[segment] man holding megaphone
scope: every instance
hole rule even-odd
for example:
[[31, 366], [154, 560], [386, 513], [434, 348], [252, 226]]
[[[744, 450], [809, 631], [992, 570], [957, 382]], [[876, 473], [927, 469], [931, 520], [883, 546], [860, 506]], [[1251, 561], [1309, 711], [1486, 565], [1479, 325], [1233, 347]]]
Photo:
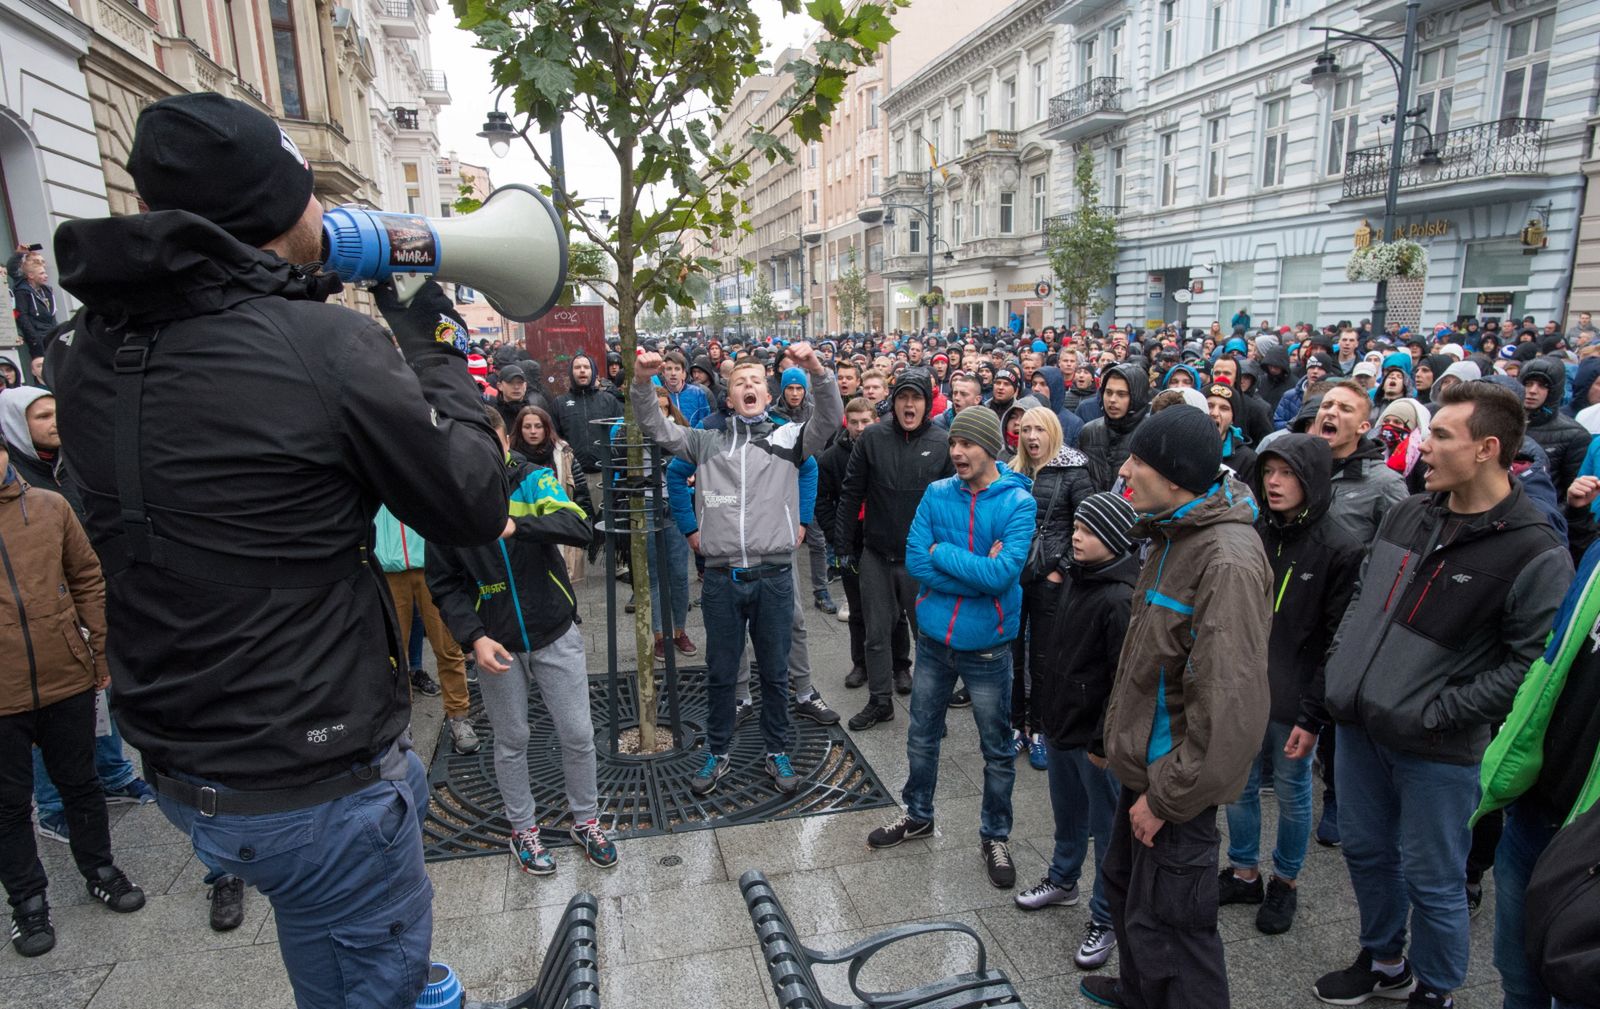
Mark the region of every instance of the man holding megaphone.
[[464, 547], [494, 541], [507, 525], [502, 453], [465, 366], [466, 329], [439, 287], [429, 281], [404, 308], [389, 289], [376, 292], [394, 337], [366, 316], [321, 302], [339, 281], [320, 273], [323, 229], [310, 168], [286, 134], [266, 115], [214, 93], [165, 98], [141, 112], [127, 167], [150, 213], [62, 224], [55, 240], [62, 284], [86, 306], [49, 351], [50, 378], [60, 400], [63, 443], [72, 446], [87, 511], [86, 526], [107, 573], [108, 657], [118, 722], [141, 754], [165, 816], [192, 838], [197, 856], [214, 873], [233, 873], [260, 890], [273, 904], [282, 954], [300, 1006], [409, 1006], [424, 987], [429, 963], [432, 891], [423, 866], [420, 824], [429, 798], [423, 766], [411, 749], [405, 656], [384, 576], [369, 559], [372, 518], [380, 503], [430, 541]]

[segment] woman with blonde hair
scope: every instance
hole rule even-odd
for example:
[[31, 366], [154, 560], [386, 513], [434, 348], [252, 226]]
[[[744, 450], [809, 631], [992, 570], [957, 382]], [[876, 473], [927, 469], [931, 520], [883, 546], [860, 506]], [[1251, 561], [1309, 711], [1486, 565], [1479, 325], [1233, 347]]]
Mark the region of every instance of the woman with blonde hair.
[[1063, 430], [1057, 416], [1045, 406], [1035, 406], [1024, 412], [1019, 425], [1017, 451], [1010, 468], [1030, 478], [1037, 508], [1036, 533], [1022, 574], [1023, 602], [1019, 632], [1013, 644], [1013, 685], [1012, 696], [1014, 744], [1017, 755], [1028, 752], [1030, 765], [1043, 771], [1048, 764], [1038, 716], [1031, 706], [1035, 677], [1049, 675], [1043, 653], [1048, 630], [1061, 594], [1077, 505], [1095, 492], [1087, 457], [1077, 449], [1065, 446]]

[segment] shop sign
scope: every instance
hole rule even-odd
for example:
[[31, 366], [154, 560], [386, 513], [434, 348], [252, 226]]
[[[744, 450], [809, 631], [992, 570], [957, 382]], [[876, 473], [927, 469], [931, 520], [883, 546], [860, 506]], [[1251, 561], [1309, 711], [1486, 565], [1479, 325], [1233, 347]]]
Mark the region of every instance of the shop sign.
[[[1429, 221], [1417, 222], [1395, 227], [1389, 240], [1393, 241], [1408, 240], [1417, 241], [1422, 239], [1443, 236], [1449, 233], [1451, 222], [1447, 219], [1440, 218]], [[1373, 241], [1383, 241], [1383, 233], [1381, 229], [1374, 229], [1364, 218], [1354, 233], [1353, 240], [1354, 248], [1358, 250], [1367, 248]]]
[[1035, 285], [1034, 290], [1035, 296], [1041, 299], [1048, 298], [1052, 292], [1052, 286], [1046, 281], [1041, 281]]
[[949, 298], [978, 297], [986, 296], [989, 292], [988, 287], [973, 288], [957, 290], [952, 290], [949, 294]]
[[1491, 311], [1505, 311], [1511, 307], [1514, 296], [1512, 292], [1505, 292], [1480, 292], [1476, 298], [1476, 304], [1480, 310]]

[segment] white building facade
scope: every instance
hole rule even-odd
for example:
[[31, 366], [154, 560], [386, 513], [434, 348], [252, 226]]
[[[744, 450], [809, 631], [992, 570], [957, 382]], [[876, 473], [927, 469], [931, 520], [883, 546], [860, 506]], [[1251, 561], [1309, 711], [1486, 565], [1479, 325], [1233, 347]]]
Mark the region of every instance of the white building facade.
[[[434, 66], [429, 43], [429, 17], [439, 9], [436, 0], [359, 0], [353, 8], [366, 23], [378, 27], [371, 40], [372, 74], [365, 100], [373, 147], [373, 177], [380, 209], [443, 217], [458, 194], [440, 191], [438, 166], [441, 158], [437, 119], [439, 109], [451, 101], [446, 74]], [[335, 8], [335, 17], [352, 17], [352, 8]]]
[[[1096, 159], [1103, 202], [1118, 212], [1120, 250], [1115, 282], [1102, 321], [1139, 325], [1227, 323], [1241, 307], [1258, 323], [1358, 321], [1371, 315], [1375, 285], [1346, 280], [1345, 264], [1359, 241], [1380, 236], [1398, 84], [1388, 62], [1366, 42], [1333, 40], [1328, 46], [1342, 71], [1337, 86], [1323, 95], [1304, 81], [1325, 41], [1319, 25], [1387, 37], [1383, 44], [1400, 56], [1406, 6], [1393, 0], [1312, 5], [1286, 0], [1064, 0], [1050, 17], [1067, 28], [1065, 90], [1053, 100], [1047, 135], [1068, 148], [1085, 144]], [[1567, 299], [1584, 188], [1582, 165], [1595, 112], [1600, 1], [1423, 0], [1409, 106], [1413, 109], [1402, 159], [1395, 232], [1423, 244], [1431, 260], [1426, 278], [1391, 282], [1388, 320], [1406, 326], [1431, 325], [1463, 317], [1559, 319]], [[1525, 240], [1531, 222], [1543, 230], [1543, 242]], [[1187, 306], [1173, 294], [1191, 290]]]

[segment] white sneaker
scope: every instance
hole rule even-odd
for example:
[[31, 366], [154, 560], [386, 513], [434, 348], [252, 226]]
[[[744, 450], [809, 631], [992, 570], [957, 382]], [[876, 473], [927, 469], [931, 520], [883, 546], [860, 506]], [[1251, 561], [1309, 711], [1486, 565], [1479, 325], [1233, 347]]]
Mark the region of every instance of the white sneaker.
[[1015, 897], [1016, 906], [1026, 910], [1035, 910], [1054, 905], [1074, 905], [1080, 900], [1077, 886], [1062, 887], [1046, 876], [1036, 885], [1020, 892]]
[[1087, 925], [1081, 944], [1074, 958], [1075, 964], [1082, 969], [1089, 970], [1096, 969], [1104, 965], [1109, 958], [1117, 943], [1116, 935], [1111, 925], [1092, 921]]
[[848, 601], [843, 601], [838, 606], [838, 610], [836, 614], [836, 619], [841, 622], [849, 622], [850, 614]]

